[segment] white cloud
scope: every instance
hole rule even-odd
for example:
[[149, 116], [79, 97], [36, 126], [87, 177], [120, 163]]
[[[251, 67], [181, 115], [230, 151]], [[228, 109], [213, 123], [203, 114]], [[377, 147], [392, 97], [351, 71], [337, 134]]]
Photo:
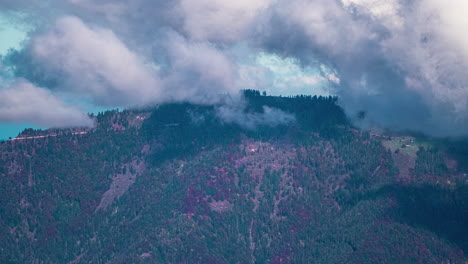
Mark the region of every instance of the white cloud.
[[222, 1], [204, 0], [180, 0], [180, 8], [184, 21], [184, 29], [194, 40], [225, 41], [238, 41], [246, 38], [246, 36], [251, 28], [253, 23], [261, 11], [269, 6], [272, 0], [258, 0], [254, 1], [250, 0]]
[[468, 10], [468, 5], [465, 1], [459, 0], [447, 2], [425, 0], [416, 3], [412, 8], [408, 8], [402, 15], [404, 26], [400, 29], [391, 30], [391, 37], [382, 41], [381, 44], [386, 56], [403, 70], [409, 88], [419, 93], [433, 108], [434, 113], [439, 111], [441, 107], [449, 110], [447, 114], [463, 115], [468, 109], [468, 77], [466, 73], [468, 69], [468, 39], [465, 34], [468, 30], [468, 21], [464, 11]]
[[382, 23], [391, 28], [396, 28], [401, 27], [403, 22], [400, 16], [401, 6], [398, 0], [341, 0], [343, 4], [348, 10], [349, 12], [353, 12], [357, 11], [361, 14], [365, 14], [370, 15], [371, 19], [378, 20]]
[[179, 101], [202, 102], [213, 99], [207, 98], [211, 96], [216, 97], [221, 93], [235, 93], [239, 90], [236, 85], [237, 75], [237, 66], [231, 58], [211, 44], [204, 42], [190, 42], [179, 34], [172, 32], [168, 34], [166, 46], [170, 64], [170, 74], [164, 78], [164, 85], [169, 98]]
[[[50, 73], [60, 72], [57, 77], [63, 79], [67, 90], [78, 95], [90, 97], [99, 105], [124, 107], [171, 101], [211, 102], [216, 99], [219, 94], [236, 92], [240, 89], [236, 86], [237, 72], [237, 65], [228, 55], [208, 42], [197, 42], [189, 41], [179, 34], [173, 31], [169, 31], [163, 34], [162, 44], [159, 48], [164, 52], [162, 59], [167, 60], [164, 66], [157, 65], [151, 60], [146, 60], [128, 48], [112, 31], [99, 27], [92, 27], [85, 24], [79, 19], [75, 17], [64, 17], [57, 21], [52, 30], [33, 39], [32, 49], [32, 56]], [[165, 70], [164, 74], [159, 73], [161, 68]]]
[[[351, 114], [360, 109], [368, 110], [374, 121], [393, 128], [421, 130], [434, 134], [445, 134], [466, 133], [466, 126], [468, 106], [467, 45], [468, 20], [464, 14], [467, 4], [462, 0], [458, 0], [447, 3], [434, 0], [409, 1], [389, 0], [342, 0], [341, 2], [316, 0], [295, 0], [291, 1], [278, 1], [276, 5], [270, 8], [262, 21], [263, 28], [258, 31], [259, 38], [256, 43], [284, 56], [292, 56], [298, 58], [302, 64], [315, 65], [316, 58], [328, 66], [335, 67], [340, 76], [338, 82], [342, 87], [337, 91], [342, 103]], [[335, 74], [328, 79], [333, 81]]]
[[285, 112], [278, 109], [264, 106], [262, 114], [257, 112], [253, 113], [245, 112], [245, 108], [241, 106], [237, 105], [225, 105], [217, 108], [217, 115], [223, 122], [236, 124], [246, 129], [253, 130], [260, 126], [269, 126], [273, 127], [275, 126], [288, 124], [294, 122], [296, 120], [294, 115]]
[[60, 72], [64, 74], [66, 86], [74, 92], [91, 95], [98, 104], [112, 106], [128, 106], [145, 104], [150, 102], [157, 101], [160, 93], [160, 82], [154, 69], [146, 64], [145, 60], [127, 48], [125, 44], [110, 30], [99, 27], [89, 27], [76, 17], [65, 17], [58, 20], [50, 31], [33, 39], [32, 54], [47, 70]]
[[[373, 35], [369, 33], [365, 24], [355, 21], [351, 15], [338, 3], [334, 1], [316, 0], [312, 1], [306, 0], [295, 0], [293, 1], [278, 1], [276, 5], [272, 6], [273, 19], [279, 19], [285, 24], [284, 28], [280, 29], [273, 23], [270, 24], [268, 30], [273, 31], [282, 30], [286, 30], [287, 34], [291, 34], [291, 37], [295, 37], [294, 34], [301, 33], [305, 34], [313, 44], [310, 48], [319, 47], [328, 51], [328, 53], [336, 55], [343, 55], [349, 52], [350, 46], [354, 49], [359, 48], [363, 41], [373, 38]], [[296, 32], [300, 29], [303, 32]], [[282, 40], [287, 43], [287, 39]]]
[[[39, 67], [47, 70], [45, 74], [66, 79], [56, 89], [72, 92], [78, 96], [89, 96], [101, 105], [128, 106], [176, 100], [213, 102], [210, 95], [235, 91], [240, 88], [256, 88], [265, 90], [269, 87], [282, 94], [296, 93], [295, 86], [326, 83], [333, 87], [348, 111], [369, 110], [369, 118], [373, 117], [385, 125], [430, 131], [430, 124], [437, 129], [439, 121], [444, 122], [443, 127], [464, 127], [448, 120], [465, 120], [468, 109], [468, 40], [468, 18], [465, 14], [468, 6], [465, 0], [442, 1], [434, 0], [407, 1], [403, 0], [262, 0], [258, 1], [188, 0], [106, 0], [94, 1], [86, 0], [48, 1], [3, 0], [0, 6], [35, 13], [34, 18], [42, 18], [40, 25], [47, 25], [63, 14], [73, 14], [77, 16], [60, 19], [51, 30], [34, 38], [32, 51]], [[257, 65], [251, 62], [261, 52], [276, 54], [281, 58], [295, 58], [301, 69], [320, 69], [320, 76], [309, 74], [290, 76], [277, 67]], [[250, 61], [244, 64], [245, 57], [231, 57], [232, 47], [243, 44], [249, 48]]]
[[9, 87], [0, 90], [0, 122], [13, 123], [30, 123], [38, 126], [55, 127], [93, 126], [93, 121], [89, 118], [87, 114], [83, 113], [77, 108], [67, 105], [58, 98], [52, 94], [49, 90], [37, 87], [30, 83], [24, 80], [18, 80]]
[[438, 16], [433, 25], [436, 31], [440, 36], [448, 41], [456, 49], [461, 51], [467, 61], [468, 59], [468, 37], [466, 33], [468, 29], [468, 18], [467, 14], [468, 10], [468, 2], [463, 0], [441, 1], [427, 0], [423, 1], [421, 9], [426, 9], [431, 11]]

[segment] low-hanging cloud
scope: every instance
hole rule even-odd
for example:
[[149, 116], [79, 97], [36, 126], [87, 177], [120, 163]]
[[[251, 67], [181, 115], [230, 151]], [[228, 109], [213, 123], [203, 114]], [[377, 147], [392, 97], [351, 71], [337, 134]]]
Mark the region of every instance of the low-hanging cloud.
[[240, 126], [245, 129], [251, 130], [255, 130], [258, 126], [268, 126], [272, 127], [280, 125], [284, 125], [292, 123], [296, 121], [295, 116], [291, 114], [278, 109], [265, 106], [263, 108], [263, 112], [246, 112], [244, 107], [242, 107], [239, 105], [225, 105], [218, 108], [216, 113], [219, 118], [224, 122], [230, 124], [236, 124]]
[[[329, 83], [330, 91], [340, 96], [344, 107], [350, 115], [366, 110], [369, 121], [388, 128], [417, 130], [436, 135], [468, 135], [467, 113], [468, 109], [468, 39], [465, 35], [468, 25], [465, 13], [468, 7], [464, 0], [445, 2], [434, 0], [294, 0], [228, 1], [160, 0], [137, 0], [133, 1], [113, 0], [90, 1], [86, 0], [50, 1], [40, 3], [21, 0], [0, 3], [1, 8], [28, 12], [40, 29], [31, 35], [31, 41], [24, 52], [30, 56], [34, 70], [30, 81], [37, 82], [39, 76], [54, 80], [54, 91], [66, 91], [91, 98], [99, 105], [128, 106], [171, 101], [216, 102], [216, 94], [225, 94], [255, 85], [268, 85], [272, 82], [262, 68], [243, 65], [244, 58], [233, 57], [231, 51], [240, 45], [248, 46], [251, 56], [261, 53], [274, 54], [283, 58], [294, 58], [304, 67], [331, 69], [336, 80]], [[323, 72], [323, 79], [327, 80], [327, 72]]]
[[37, 87], [30, 83], [24, 80], [18, 80], [5, 89], [0, 89], [0, 122], [26, 122], [34, 125], [46, 127], [89, 127], [93, 126], [93, 121], [88, 115], [82, 112], [77, 108], [66, 104], [58, 98], [52, 94], [49, 90]]

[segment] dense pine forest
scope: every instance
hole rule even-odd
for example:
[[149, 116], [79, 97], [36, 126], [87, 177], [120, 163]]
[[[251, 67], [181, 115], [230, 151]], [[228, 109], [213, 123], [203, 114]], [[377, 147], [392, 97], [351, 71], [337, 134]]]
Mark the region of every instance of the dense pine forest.
[[[286, 97], [269, 96], [253, 90], [246, 90], [243, 95], [245, 104], [236, 114], [252, 118], [248, 125], [220, 118], [220, 106], [197, 105], [186, 103], [167, 104], [148, 109], [103, 112], [92, 116], [97, 125], [91, 129], [75, 129], [25, 130], [18, 138], [0, 143], [0, 263], [467, 263], [468, 256], [468, 144], [463, 141], [438, 140], [362, 130], [352, 125], [335, 97], [300, 96]], [[289, 116], [284, 122], [257, 121], [258, 117], [272, 112]]]

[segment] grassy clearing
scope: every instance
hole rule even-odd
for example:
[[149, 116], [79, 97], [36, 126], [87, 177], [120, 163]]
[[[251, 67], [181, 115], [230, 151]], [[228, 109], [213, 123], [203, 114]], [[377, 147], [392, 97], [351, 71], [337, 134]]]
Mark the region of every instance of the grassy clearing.
[[389, 149], [393, 152], [398, 150], [403, 152], [406, 153], [412, 157], [416, 158], [417, 154], [418, 151], [420, 147], [429, 148], [434, 146], [434, 144], [428, 140], [420, 139], [412, 137], [406, 136], [401, 136], [403, 137], [398, 137], [384, 138], [382, 141], [384, 146]]

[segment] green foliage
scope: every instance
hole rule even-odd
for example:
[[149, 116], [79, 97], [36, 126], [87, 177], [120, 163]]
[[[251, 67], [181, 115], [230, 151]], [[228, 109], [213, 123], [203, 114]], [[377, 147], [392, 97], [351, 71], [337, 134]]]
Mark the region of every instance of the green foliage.
[[415, 168], [415, 172], [420, 174], [427, 175], [433, 175], [440, 176], [446, 174], [448, 171], [442, 152], [438, 151], [437, 149], [431, 148], [426, 150], [425, 148], [421, 147], [417, 153], [417, 156]]
[[[146, 110], [108, 111], [94, 116], [98, 125], [84, 134], [72, 135], [71, 130], [25, 131], [23, 135], [43, 135], [52, 132], [56, 136], [20, 141], [8, 141], [0, 144], [0, 263], [68, 263], [76, 260], [80, 263], [413, 263], [463, 263], [466, 259], [459, 249], [466, 250], [466, 232], [460, 231], [466, 221], [466, 190], [461, 187], [455, 190], [417, 189], [400, 185], [391, 154], [377, 138], [352, 127], [334, 97], [274, 97], [251, 90], [245, 90], [246, 113], [261, 113], [266, 105], [295, 115], [296, 123], [273, 127], [258, 127], [254, 130], [246, 130], [239, 126], [222, 122], [216, 114], [216, 106], [203, 106], [188, 104], [169, 104]], [[427, 173], [438, 173], [441, 153], [431, 150], [420, 150], [416, 167]], [[113, 197], [107, 208], [98, 209], [98, 205], [111, 193], [117, 193], [128, 184], [122, 195]], [[431, 221], [431, 212], [436, 212], [435, 223]], [[443, 228], [451, 222], [452, 228]]]

